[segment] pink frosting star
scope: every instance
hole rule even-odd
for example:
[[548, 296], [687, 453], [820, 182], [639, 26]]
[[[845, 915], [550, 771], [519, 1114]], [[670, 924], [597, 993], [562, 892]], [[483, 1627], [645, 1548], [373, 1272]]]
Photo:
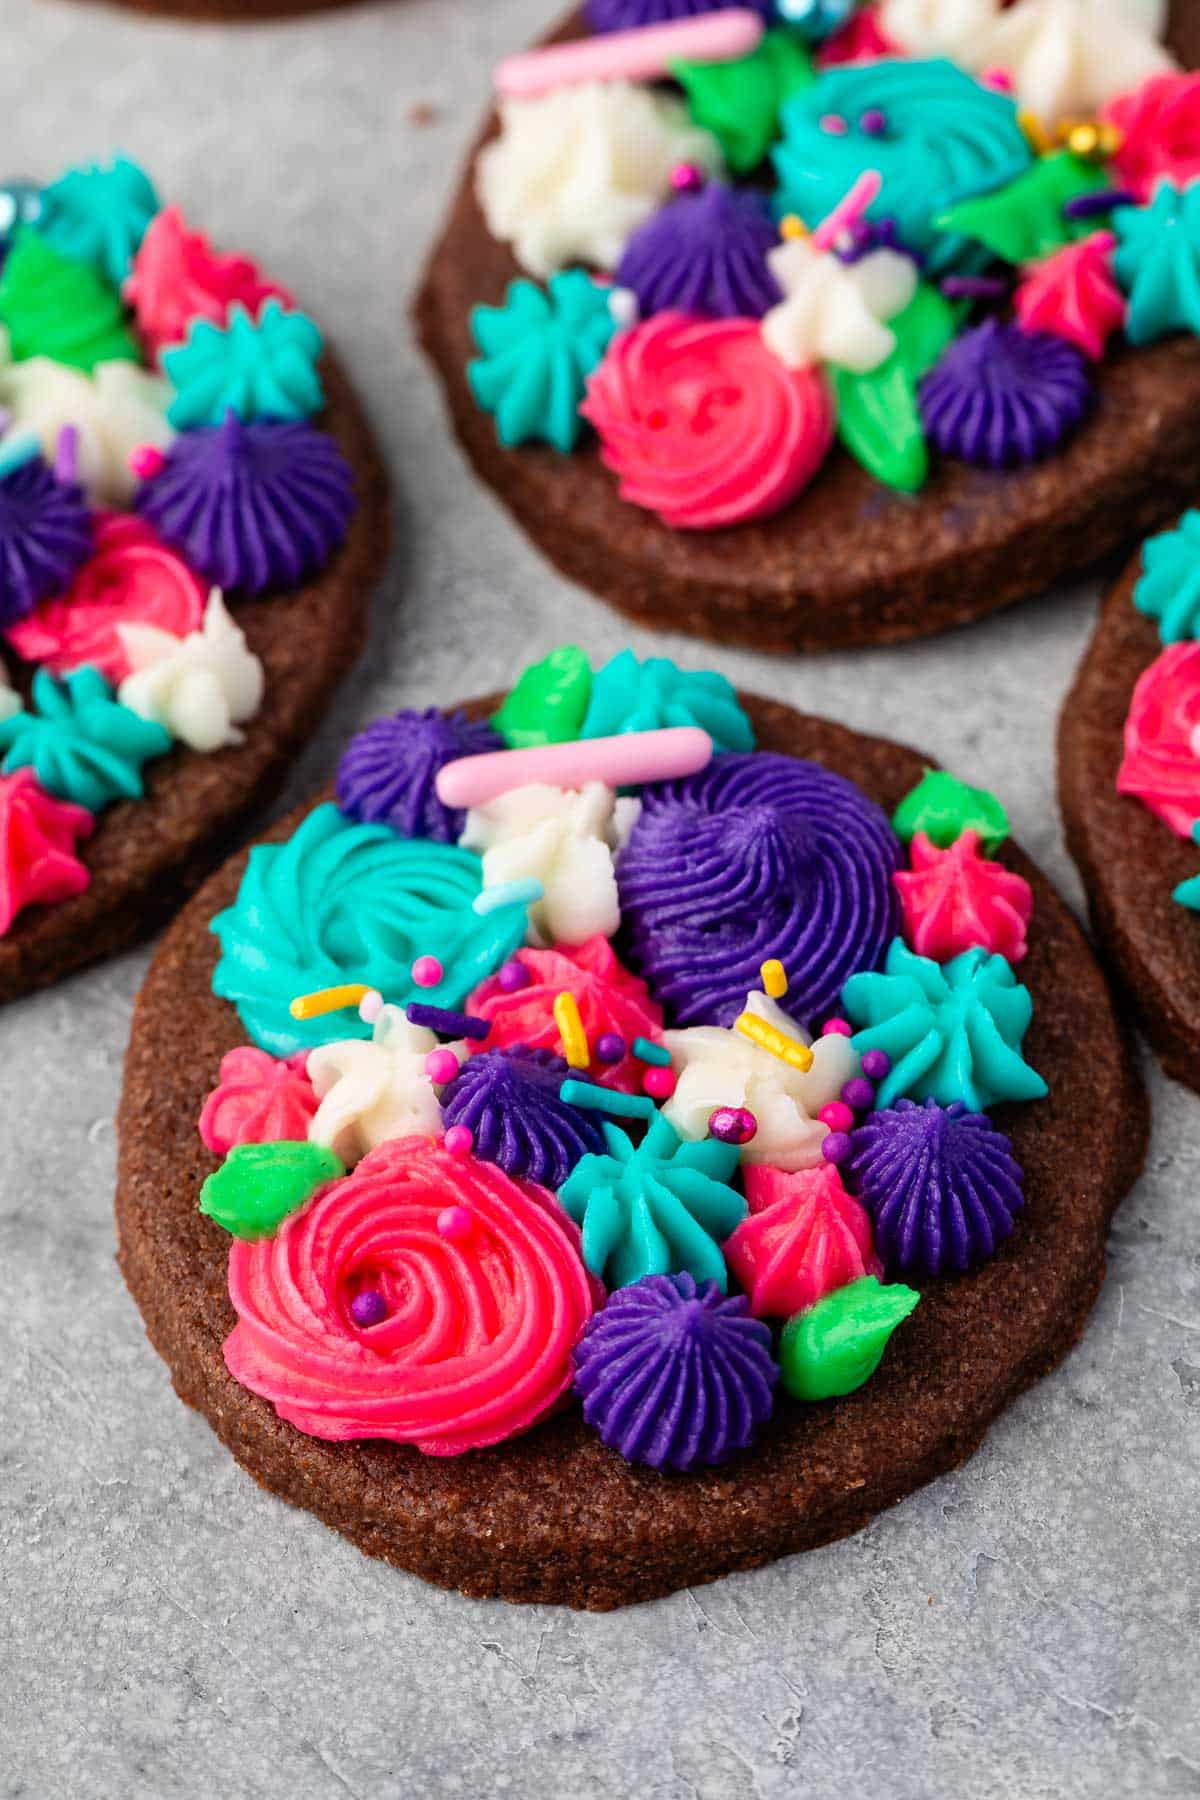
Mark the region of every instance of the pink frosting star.
[[50, 903], [77, 895], [88, 887], [91, 873], [75, 854], [76, 839], [90, 835], [94, 825], [93, 815], [83, 807], [49, 796], [28, 767], [0, 778], [0, 936], [7, 932], [18, 912], [34, 902]]
[[1026, 330], [1046, 332], [1072, 342], [1093, 360], [1101, 360], [1109, 335], [1124, 323], [1127, 305], [1111, 271], [1111, 253], [1116, 241], [1113, 233], [1100, 230], [1079, 243], [1066, 246], [1030, 268], [1015, 294], [1014, 305], [1021, 324]]
[[1101, 111], [1100, 119], [1117, 127], [1121, 140], [1112, 162], [1119, 180], [1143, 202], [1149, 200], [1157, 181], [1164, 176], [1182, 188], [1200, 175], [1200, 73], [1163, 73], [1109, 102]]
[[906, 940], [919, 955], [943, 962], [976, 945], [1016, 963], [1027, 953], [1026, 930], [1032, 913], [1033, 897], [1029, 884], [1020, 875], [980, 855], [980, 834], [968, 829], [946, 849], [939, 849], [924, 832], [915, 834], [910, 847], [911, 870], [898, 872], [893, 877], [900, 897]]
[[752, 1314], [761, 1317], [786, 1317], [810, 1307], [828, 1293], [866, 1275], [882, 1275], [882, 1266], [875, 1256], [872, 1225], [865, 1208], [846, 1191], [835, 1165], [826, 1163], [790, 1174], [764, 1165], [749, 1165], [743, 1172], [750, 1212], [722, 1247], [729, 1267], [749, 1297]]
[[223, 327], [232, 304], [239, 301], [254, 317], [266, 298], [278, 297], [286, 307], [293, 303], [285, 290], [264, 278], [251, 260], [237, 255], [224, 255], [214, 252], [203, 233], [190, 231], [179, 207], [171, 205], [158, 214], [147, 229], [123, 292], [126, 302], [134, 308], [138, 329], [151, 356], [156, 358], [164, 348], [183, 340], [193, 319], [202, 318]]
[[306, 1073], [307, 1051], [300, 1051], [281, 1061], [254, 1046], [242, 1046], [227, 1053], [221, 1061], [218, 1086], [208, 1094], [197, 1125], [204, 1145], [215, 1154], [224, 1155], [239, 1144], [307, 1140], [309, 1122], [318, 1109], [318, 1100]]
[[819, 68], [900, 56], [902, 52], [881, 25], [878, 6], [868, 5], [855, 10], [846, 23], [818, 47], [815, 60]]

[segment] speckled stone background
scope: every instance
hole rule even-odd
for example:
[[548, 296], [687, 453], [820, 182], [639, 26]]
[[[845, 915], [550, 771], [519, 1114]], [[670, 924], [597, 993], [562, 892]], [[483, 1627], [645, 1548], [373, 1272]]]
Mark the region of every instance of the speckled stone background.
[[[113, 1263], [114, 1103], [143, 951], [0, 1013], [4, 1076], [0, 1126], [0, 1794], [9, 1799], [347, 1800], [500, 1795], [651, 1800], [984, 1800], [1200, 1794], [1196, 1556], [1200, 1461], [1200, 1102], [1150, 1072], [1156, 1122], [1149, 1172], [1115, 1223], [1109, 1281], [1084, 1341], [1060, 1372], [1012, 1409], [971, 1463], [841, 1545], [651, 1606], [602, 1617], [467, 1602], [372, 1563], [315, 1522], [258, 1492], [172, 1391]], [[49, 177], [68, 161], [125, 147], [225, 246], [251, 249], [329, 326], [370, 401], [396, 476], [400, 549], [376, 608], [373, 650], [293, 780], [288, 805], [325, 774], [348, 730], [379, 711], [492, 687], [568, 635], [602, 658], [628, 640], [622, 623], [543, 567], [459, 460], [405, 326], [408, 294], [499, 54], [535, 34], [551, 0], [394, 0], [288, 26], [190, 29], [64, 0], [0, 0], [0, 99], [6, 172]], [[1093, 615], [1092, 593], [1064, 594], [953, 638], [893, 653], [789, 663], [635, 636], [790, 701], [926, 747], [965, 777], [999, 789], [1025, 842], [1077, 899], [1054, 811], [1054, 714]]]

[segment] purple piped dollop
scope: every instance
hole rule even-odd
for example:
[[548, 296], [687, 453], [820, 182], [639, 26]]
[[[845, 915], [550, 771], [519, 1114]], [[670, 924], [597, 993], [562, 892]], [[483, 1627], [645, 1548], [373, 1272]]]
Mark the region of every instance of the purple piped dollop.
[[960, 1101], [943, 1108], [933, 1098], [920, 1103], [901, 1098], [893, 1107], [876, 1112], [852, 1134], [850, 1157], [841, 1166], [874, 1222], [876, 1249], [889, 1275], [911, 1272], [936, 1275], [963, 1271], [986, 1260], [1012, 1231], [1015, 1213], [1023, 1206], [1022, 1170], [1013, 1156], [1010, 1142], [983, 1114], [969, 1112]]
[[603, 1152], [604, 1140], [598, 1118], [561, 1100], [562, 1082], [572, 1073], [565, 1059], [548, 1050], [517, 1046], [510, 1049], [481, 1052], [466, 1059], [440, 1095], [445, 1127], [465, 1126], [472, 1132], [474, 1156], [495, 1164], [513, 1177], [526, 1178], [554, 1191], [561, 1187], [584, 1154]]
[[470, 721], [461, 711], [446, 715], [434, 707], [425, 711], [405, 710], [374, 722], [352, 737], [338, 768], [336, 790], [338, 803], [344, 813], [359, 822], [385, 823], [403, 837], [420, 837], [456, 844], [465, 824], [465, 811], [445, 806], [437, 797], [435, 783], [441, 767], [459, 758], [504, 749], [503, 739], [484, 721]]
[[[723, 9], [729, 0], [587, 0], [586, 10], [588, 23], [592, 31], [598, 33], [627, 30], [697, 16]], [[765, 17], [770, 13], [772, 0], [746, 0], [746, 4]]]
[[354, 505], [354, 476], [336, 440], [304, 422], [259, 421], [243, 424], [231, 411], [222, 425], [185, 432], [175, 440], [159, 473], [140, 484], [135, 500], [136, 511], [202, 576], [224, 589], [256, 594], [272, 589], [293, 588], [324, 566], [345, 538]]
[[713, 180], [696, 191], [680, 193], [635, 232], [628, 243], [615, 275], [617, 285], [635, 292], [642, 317], [672, 308], [699, 317], [759, 317], [781, 300], [781, 292], [765, 261], [779, 239], [764, 197], [750, 189], [735, 189]]
[[629, 1461], [683, 1471], [720, 1463], [751, 1444], [757, 1430], [771, 1414], [778, 1373], [767, 1325], [751, 1317], [746, 1296], [722, 1297], [714, 1280], [697, 1284], [690, 1274], [648, 1276], [611, 1294], [604, 1308], [590, 1319], [574, 1352], [576, 1391], [582, 1399], [584, 1418], [608, 1445]]
[[1071, 343], [1050, 334], [1025, 331], [1015, 325], [989, 319], [952, 342], [919, 386], [919, 403], [926, 434], [943, 455], [980, 467], [998, 469], [1025, 466], [1050, 454], [1078, 427], [1090, 407], [1093, 389], [1087, 359]]
[[898, 904], [891, 876], [901, 864], [901, 847], [883, 811], [851, 782], [815, 763], [775, 753], [721, 754], [695, 776], [643, 788], [641, 814], [616, 867], [628, 959], [645, 979], [673, 1025], [733, 1024], [766, 959], [780, 959], [789, 978], [784, 1010], [810, 1030], [839, 1009], [840, 991], [853, 972], [878, 968], [898, 927]]
[[39, 456], [34, 456], [0, 476], [0, 626], [11, 626], [27, 615], [39, 601], [64, 590], [92, 550], [92, 519], [82, 490], [76, 483], [61, 481]]

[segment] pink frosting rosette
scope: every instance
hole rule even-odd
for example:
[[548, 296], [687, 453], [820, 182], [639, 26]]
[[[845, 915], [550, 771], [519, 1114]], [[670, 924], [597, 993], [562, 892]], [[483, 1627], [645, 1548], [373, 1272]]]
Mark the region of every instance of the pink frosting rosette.
[[923, 833], [916, 833], [910, 847], [911, 870], [894, 873], [893, 879], [901, 900], [905, 939], [920, 956], [943, 962], [976, 945], [1016, 963], [1027, 951], [1026, 931], [1033, 909], [1032, 889], [1022, 876], [980, 856], [980, 833], [967, 829], [950, 845], [942, 850]]
[[1117, 777], [1117, 791], [1137, 797], [1181, 837], [1190, 838], [1192, 825], [1200, 815], [1200, 735], [1200, 641], [1172, 644], [1144, 671], [1135, 687], [1124, 729], [1124, 755]]
[[819, 470], [832, 442], [835, 418], [827, 382], [815, 368], [789, 370], [766, 346], [757, 320], [737, 319], [702, 320], [668, 310], [617, 336], [589, 381], [582, 411], [599, 433], [604, 463], [618, 475], [621, 497], [660, 516], [670, 527], [707, 530], [772, 514], [797, 495]]
[[[225, 1343], [225, 1362], [238, 1383], [272, 1402], [280, 1416], [310, 1436], [328, 1440], [385, 1439], [414, 1445], [427, 1454], [449, 1456], [502, 1441], [531, 1427], [556, 1405], [573, 1380], [571, 1352], [595, 1306], [595, 1291], [580, 1256], [578, 1233], [548, 1192], [474, 1159], [455, 1157], [431, 1137], [389, 1140], [363, 1159], [351, 1176], [328, 1184], [272, 1238], [235, 1242], [230, 1253], [228, 1290], [239, 1321]], [[379, 1322], [360, 1326], [350, 1308], [365, 1289], [383, 1298]]]
[[1121, 184], [1133, 192], [1139, 202], [1148, 202], [1159, 179], [1166, 178], [1184, 188], [1200, 175], [1200, 72], [1165, 72], [1146, 81], [1132, 91], [1117, 97], [1100, 110], [1100, 119], [1116, 128], [1119, 144], [1111, 160]]
[[206, 1148], [222, 1157], [237, 1145], [307, 1140], [309, 1123], [318, 1109], [318, 1100], [306, 1072], [307, 1050], [280, 1060], [249, 1044], [230, 1051], [221, 1060], [218, 1085], [208, 1094], [197, 1127]]

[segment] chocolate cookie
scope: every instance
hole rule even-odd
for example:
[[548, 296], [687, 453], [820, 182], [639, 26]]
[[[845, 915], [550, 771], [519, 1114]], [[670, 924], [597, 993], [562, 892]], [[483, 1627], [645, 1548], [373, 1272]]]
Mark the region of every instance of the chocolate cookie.
[[[181, 1397], [204, 1413], [227, 1446], [264, 1487], [320, 1516], [367, 1552], [466, 1594], [603, 1609], [650, 1598], [841, 1537], [972, 1452], [1001, 1408], [1058, 1362], [1079, 1336], [1103, 1279], [1108, 1219], [1140, 1170], [1148, 1132], [1144, 1095], [1105, 983], [1079, 928], [1044, 876], [1011, 844], [999, 854], [1032, 883], [1035, 924], [1022, 974], [1035, 999], [1026, 1052], [1049, 1084], [1049, 1099], [996, 1111], [1025, 1173], [1026, 1204], [998, 1254], [974, 1274], [922, 1282], [923, 1300], [867, 1386], [829, 1406], [781, 1401], [756, 1448], [721, 1467], [678, 1476], [631, 1465], [603, 1444], [573, 1407], [498, 1447], [456, 1456], [424, 1456], [412, 1447], [374, 1441], [335, 1443], [304, 1436], [230, 1376], [221, 1348], [235, 1320], [225, 1285], [229, 1238], [196, 1208], [201, 1183], [215, 1165], [197, 1138], [196, 1121], [223, 1055], [244, 1038], [236, 1011], [211, 993], [218, 946], [208, 922], [236, 897], [247, 854], [235, 856], [185, 908], [162, 940], [136, 1007], [119, 1117], [120, 1157], [116, 1206], [122, 1271]], [[918, 754], [761, 699], [745, 700], [761, 749], [809, 758], [846, 775], [889, 809], [922, 777]], [[269, 835], [270, 842], [295, 831], [303, 809]]]
[[[493, 421], [474, 399], [465, 371], [476, 353], [469, 324], [473, 307], [499, 304], [519, 269], [509, 246], [490, 235], [475, 192], [477, 153], [499, 133], [493, 112], [477, 141], [415, 301], [415, 321], [424, 347], [440, 378], [455, 431], [478, 474], [495, 490], [539, 549], [566, 574], [642, 623], [771, 650], [812, 650], [901, 641], [968, 623], [1093, 563], [1166, 517], [1192, 489], [1200, 456], [1200, 343], [1176, 336], [1135, 351], [1123, 346], [1101, 364], [1090, 421], [1048, 460], [999, 473], [942, 460], [917, 495], [886, 487], [837, 446], [810, 487], [772, 516], [714, 530], [678, 530], [623, 500], [594, 440], [566, 456], [539, 443], [503, 448]], [[1200, 28], [1194, 8], [1172, 7], [1171, 45], [1187, 67], [1200, 55]], [[547, 41], [570, 40], [584, 32], [582, 11], [575, 11]]]
[[201, 22], [246, 23], [305, 15], [356, 4], [358, 0], [104, 0], [104, 3], [149, 14]]

